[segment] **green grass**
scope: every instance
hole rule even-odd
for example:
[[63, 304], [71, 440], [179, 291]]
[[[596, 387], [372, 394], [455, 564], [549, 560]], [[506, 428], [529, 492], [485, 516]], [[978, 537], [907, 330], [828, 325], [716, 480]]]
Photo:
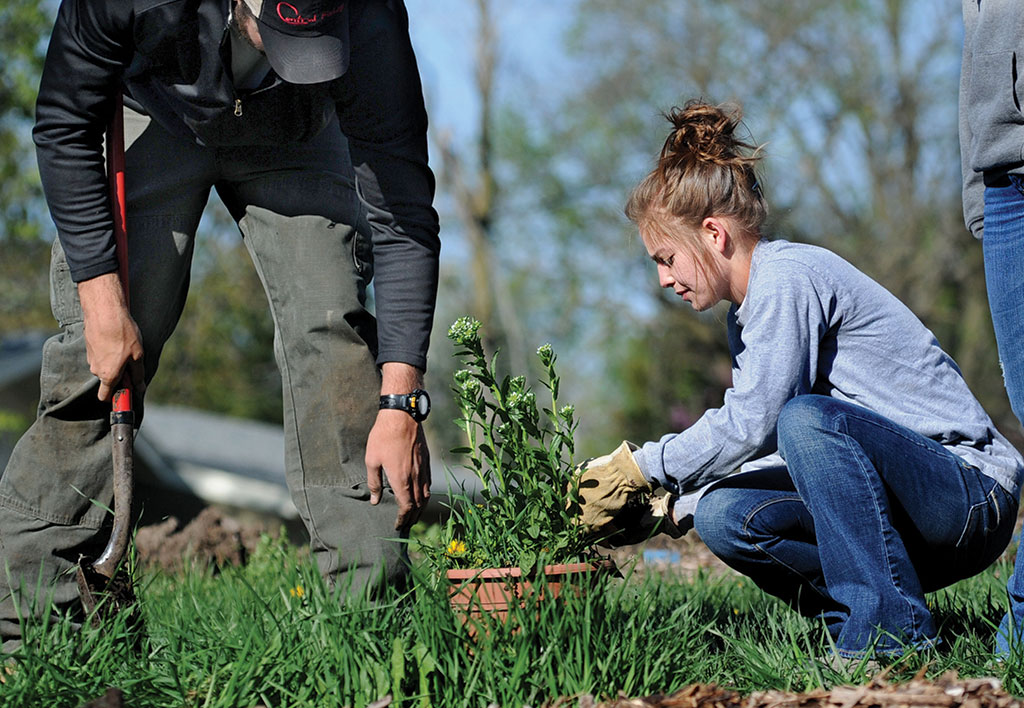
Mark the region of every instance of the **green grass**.
[[[391, 693], [399, 706], [539, 706], [560, 696], [636, 696], [673, 692], [693, 682], [713, 682], [745, 692], [767, 689], [801, 691], [867, 679], [859, 667], [837, 672], [813, 657], [828, 655], [829, 643], [821, 624], [801, 618], [738, 577], [702, 575], [687, 580], [653, 574], [609, 580], [593, 591], [513, 613], [508, 623], [489, 626], [474, 639], [449, 608], [443, 585], [428, 575], [418, 578], [414, 590], [377, 600], [341, 603], [323, 586], [311, 562], [289, 545], [266, 539], [245, 568], [189, 572], [181, 576], [147, 573], [138, 587], [147, 633], [135, 651], [123, 622], [115, 619], [100, 630], [71, 631], [65, 622], [29, 623], [24, 648], [13, 657], [18, 667], [0, 688], [0, 706], [77, 707], [113, 686], [123, 689], [130, 707], [362, 706]], [[909, 656], [891, 672], [894, 680], [909, 679], [924, 666], [929, 676], [955, 669], [961, 676], [997, 676], [1015, 696], [1024, 694], [1024, 661], [995, 664], [989, 652], [1005, 602], [1004, 581], [1011, 568], [1003, 561], [984, 574], [931, 597], [943, 642], [940, 650]]]

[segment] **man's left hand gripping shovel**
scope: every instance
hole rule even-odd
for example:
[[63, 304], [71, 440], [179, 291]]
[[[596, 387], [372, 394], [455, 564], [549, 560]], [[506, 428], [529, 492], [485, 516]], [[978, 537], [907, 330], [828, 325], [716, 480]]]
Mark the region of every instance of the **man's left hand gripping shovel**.
[[[85, 610], [94, 626], [100, 626], [102, 616], [109, 616], [124, 608], [135, 606], [135, 597], [130, 578], [122, 564], [130, 540], [133, 488], [133, 453], [134, 419], [128, 373], [126, 371], [113, 395], [111, 419], [114, 507], [114, 520], [110, 539], [99, 557], [94, 562], [84, 556], [80, 558], [76, 574], [80, 596]], [[106, 136], [106, 158], [114, 220], [114, 229], [120, 279], [127, 303], [129, 294], [126, 219], [124, 132], [122, 101], [119, 93], [115, 102], [114, 116]]]

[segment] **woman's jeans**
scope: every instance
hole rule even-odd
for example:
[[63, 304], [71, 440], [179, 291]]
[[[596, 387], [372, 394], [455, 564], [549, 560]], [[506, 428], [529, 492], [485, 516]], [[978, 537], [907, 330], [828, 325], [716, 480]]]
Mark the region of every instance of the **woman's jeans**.
[[[1012, 408], [1019, 421], [1024, 421], [1024, 176], [1009, 175], [994, 179], [986, 179], [983, 247], [988, 297], [1005, 385]], [[1024, 651], [1022, 636], [1024, 629], [1024, 558], [1018, 553], [1016, 569], [1008, 584], [1011, 610], [1004, 618], [997, 636], [996, 651], [1003, 656], [1011, 651], [1010, 626], [1015, 627], [1012, 643], [1017, 653]]]
[[823, 617], [840, 654], [851, 657], [870, 650], [882, 654], [899, 654], [909, 646], [926, 647], [936, 642], [936, 628], [923, 594], [980, 572], [998, 557], [1011, 538], [1017, 507], [1016, 498], [944, 446], [867, 409], [825, 396], [805, 395], [790, 400], [780, 414], [777, 428], [778, 446], [787, 466], [736, 475], [713, 485], [697, 505], [695, 527], [710, 549], [731, 567], [752, 578], [761, 589], [788, 602], [805, 615]]

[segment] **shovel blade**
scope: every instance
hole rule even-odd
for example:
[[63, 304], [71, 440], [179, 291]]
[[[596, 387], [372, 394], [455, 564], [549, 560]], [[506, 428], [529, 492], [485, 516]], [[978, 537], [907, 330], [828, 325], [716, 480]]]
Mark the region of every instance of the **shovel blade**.
[[76, 569], [76, 581], [81, 602], [86, 614], [87, 623], [94, 628], [98, 628], [114, 616], [127, 611], [129, 627], [142, 629], [142, 619], [130, 575], [124, 569], [120, 569], [110, 578], [97, 571], [87, 559], [81, 558]]

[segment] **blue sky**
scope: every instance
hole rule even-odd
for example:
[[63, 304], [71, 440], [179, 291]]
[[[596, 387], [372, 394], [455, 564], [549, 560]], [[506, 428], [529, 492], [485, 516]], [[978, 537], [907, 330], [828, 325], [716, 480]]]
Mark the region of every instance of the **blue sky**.
[[[410, 29], [419, 64], [432, 124], [438, 130], [451, 130], [459, 140], [470, 136], [478, 107], [473, 88], [473, 67], [477, 27], [477, 9], [475, 0], [406, 0], [410, 18]], [[566, 62], [562, 48], [562, 35], [572, 17], [576, 0], [528, 0], [512, 3], [499, 1], [493, 3], [492, 13], [498, 30], [500, 85], [504, 90], [528, 90], [539, 85], [541, 76], [547, 82], [540, 92], [557, 91], [557, 80], [564, 72]]]

